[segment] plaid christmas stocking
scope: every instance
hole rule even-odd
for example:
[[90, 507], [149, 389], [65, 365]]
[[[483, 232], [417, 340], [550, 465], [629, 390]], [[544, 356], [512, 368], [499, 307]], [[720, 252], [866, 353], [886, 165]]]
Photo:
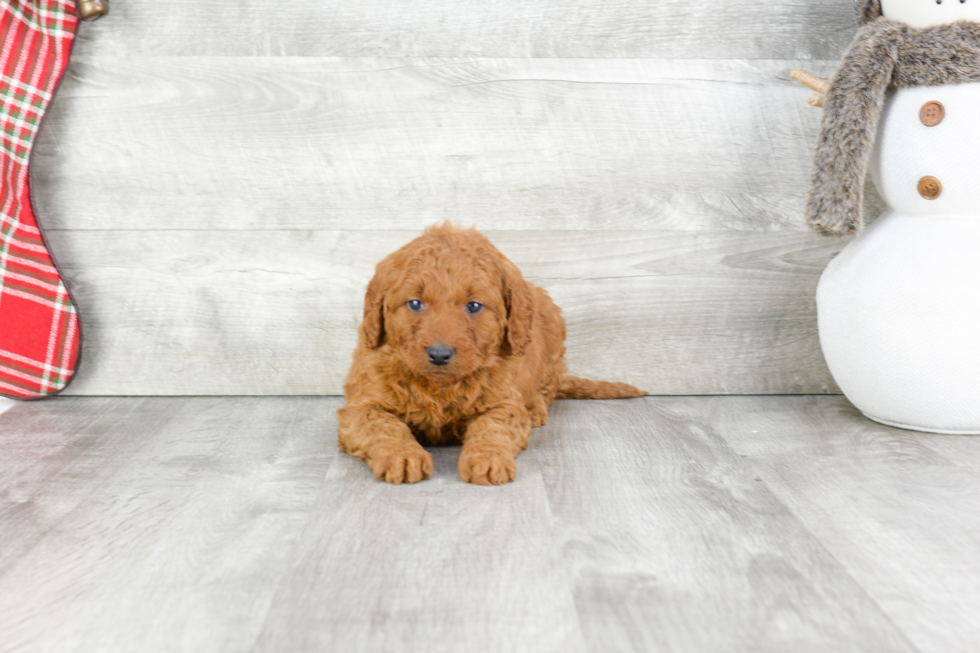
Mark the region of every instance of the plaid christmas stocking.
[[73, 0], [0, 0], [0, 183], [0, 395], [22, 399], [35, 399], [58, 393], [65, 387], [74, 375], [79, 356], [79, 325], [74, 305], [48, 251], [35, 217], [30, 198], [28, 162], [40, 122], [67, 64], [77, 24]]

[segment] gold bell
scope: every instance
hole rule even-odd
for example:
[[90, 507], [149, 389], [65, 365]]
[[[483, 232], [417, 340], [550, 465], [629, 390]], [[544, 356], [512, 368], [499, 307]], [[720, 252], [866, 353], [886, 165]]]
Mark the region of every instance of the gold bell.
[[109, 4], [108, 0], [76, 0], [76, 13], [79, 18], [85, 21], [93, 21], [100, 18], [108, 13], [109, 9]]

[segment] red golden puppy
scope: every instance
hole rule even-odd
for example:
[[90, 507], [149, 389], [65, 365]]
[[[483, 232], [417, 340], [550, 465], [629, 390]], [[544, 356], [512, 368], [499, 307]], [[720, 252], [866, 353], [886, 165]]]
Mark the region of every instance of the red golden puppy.
[[475, 229], [458, 229], [449, 224], [431, 227], [420, 237], [383, 259], [368, 286], [358, 343], [345, 385], [346, 405], [338, 411], [340, 450], [365, 459], [376, 476], [391, 483], [418, 482], [433, 473], [432, 457], [422, 446], [463, 442], [458, 468], [462, 480], [482, 485], [503, 484], [516, 478], [515, 458], [525, 447], [532, 428], [547, 423], [549, 405], [556, 397], [606, 399], [644, 396], [642, 392], [627, 384], [590, 381], [566, 375], [564, 360], [565, 325], [559, 309], [545, 291], [527, 282], [516, 267]]

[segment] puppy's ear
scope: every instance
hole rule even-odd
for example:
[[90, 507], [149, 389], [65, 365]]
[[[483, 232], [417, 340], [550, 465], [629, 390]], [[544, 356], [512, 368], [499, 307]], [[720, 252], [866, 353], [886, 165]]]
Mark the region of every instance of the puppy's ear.
[[507, 311], [507, 327], [506, 338], [514, 355], [523, 355], [531, 339], [532, 328], [534, 316], [533, 298], [530, 286], [516, 266], [504, 258], [502, 265], [503, 281], [504, 285], [503, 290]]
[[381, 346], [384, 338], [384, 290], [386, 283], [386, 276], [379, 265], [374, 276], [369, 283], [365, 297], [363, 319], [361, 327], [366, 346], [370, 349], [375, 349]]

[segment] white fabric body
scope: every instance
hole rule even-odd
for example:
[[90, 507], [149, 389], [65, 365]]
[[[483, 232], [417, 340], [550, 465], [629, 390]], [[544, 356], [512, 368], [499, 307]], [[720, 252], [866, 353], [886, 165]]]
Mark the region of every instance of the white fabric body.
[[[891, 209], [902, 214], [919, 216], [962, 215], [980, 216], [980, 83], [934, 87], [918, 87], [897, 91], [887, 99], [881, 118], [875, 147], [869, 162], [869, 170], [881, 197]], [[919, 118], [921, 107], [931, 101], [941, 102], [946, 110], [942, 123], [928, 128]], [[935, 200], [926, 200], [918, 193], [918, 181], [925, 176], [935, 177], [943, 184], [942, 194]]]
[[[901, 427], [948, 433], [980, 433], [980, 84], [899, 90], [887, 102], [871, 167], [879, 191], [891, 209], [848, 245], [826, 268], [816, 292], [821, 345], [834, 378], [850, 401], [871, 419]], [[918, 118], [921, 106], [932, 99], [944, 103], [947, 117], [936, 127], [925, 127]], [[927, 174], [941, 180], [944, 193], [936, 200], [924, 200], [917, 191], [918, 180]]]
[[980, 22], [980, 4], [975, 0], [964, 2], [956, 0], [888, 0], [881, 0], [882, 14], [887, 18], [905, 23], [914, 28], [924, 28], [952, 22], [959, 20], [967, 20]]

